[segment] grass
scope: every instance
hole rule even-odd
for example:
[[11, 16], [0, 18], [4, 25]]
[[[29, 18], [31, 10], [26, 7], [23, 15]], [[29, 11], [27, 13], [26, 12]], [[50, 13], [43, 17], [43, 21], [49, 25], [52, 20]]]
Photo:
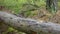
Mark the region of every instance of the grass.
[[[0, 0], [0, 5], [2, 5], [6, 7], [8, 9], [15, 11], [15, 13], [19, 13], [21, 8], [23, 7], [21, 6], [25, 3], [30, 3], [29, 2], [32, 4], [34, 4], [34, 1], [33, 0], [29, 0], [30, 1], [28, 2], [28, 0], [4, 0]], [[36, 3], [35, 1], [36, 5], [43, 7], [41, 6], [45, 6], [45, 4], [43, 0], [38, 0]]]

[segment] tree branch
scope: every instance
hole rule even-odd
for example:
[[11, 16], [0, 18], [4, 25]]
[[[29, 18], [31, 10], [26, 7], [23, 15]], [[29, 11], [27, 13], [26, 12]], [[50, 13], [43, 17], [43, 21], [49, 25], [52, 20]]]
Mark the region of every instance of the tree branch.
[[3, 12], [0, 11], [0, 21], [2, 21], [6, 24], [13, 27], [18, 30], [24, 32], [29, 33], [34, 32], [42, 34], [44, 33], [45, 34], [60, 34], [60, 24], [58, 24], [50, 22], [43, 22], [31, 19], [27, 18], [24, 18], [18, 17], [14, 15], [9, 13]]

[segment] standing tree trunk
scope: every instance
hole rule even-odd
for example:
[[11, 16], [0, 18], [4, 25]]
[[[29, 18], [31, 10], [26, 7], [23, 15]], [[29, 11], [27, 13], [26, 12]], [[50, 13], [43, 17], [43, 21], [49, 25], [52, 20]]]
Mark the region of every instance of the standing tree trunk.
[[55, 14], [57, 11], [57, 0], [46, 0], [46, 9], [53, 14]]

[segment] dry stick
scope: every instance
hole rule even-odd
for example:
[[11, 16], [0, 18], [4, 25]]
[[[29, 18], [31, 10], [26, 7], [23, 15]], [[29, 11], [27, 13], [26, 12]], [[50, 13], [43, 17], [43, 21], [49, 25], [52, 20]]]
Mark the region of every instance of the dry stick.
[[48, 22], [48, 23], [35, 20], [27, 18], [24, 18], [18, 17], [12, 14], [4, 12], [0, 12], [0, 21], [2, 21], [6, 24], [13, 27], [18, 30], [24, 32], [28, 33], [35, 32], [36, 33], [37, 32], [41, 34], [44, 34], [42, 33], [47, 34], [60, 34], [60, 24], [52, 23], [53, 22]]

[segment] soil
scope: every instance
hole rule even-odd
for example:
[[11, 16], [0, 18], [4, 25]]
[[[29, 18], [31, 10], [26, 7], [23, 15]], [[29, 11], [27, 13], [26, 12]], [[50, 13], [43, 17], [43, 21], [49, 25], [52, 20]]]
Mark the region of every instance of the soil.
[[60, 11], [59, 9], [55, 15], [53, 15], [44, 9], [40, 9], [40, 11], [35, 12], [38, 14], [32, 17], [33, 18], [38, 20], [42, 20], [48, 22], [48, 21], [51, 22], [56, 23], [60, 23]]
[[56, 23], [60, 23], [60, 10], [57, 10], [59, 11], [55, 14], [57, 15], [55, 15], [52, 17], [51, 17], [50, 21]]

